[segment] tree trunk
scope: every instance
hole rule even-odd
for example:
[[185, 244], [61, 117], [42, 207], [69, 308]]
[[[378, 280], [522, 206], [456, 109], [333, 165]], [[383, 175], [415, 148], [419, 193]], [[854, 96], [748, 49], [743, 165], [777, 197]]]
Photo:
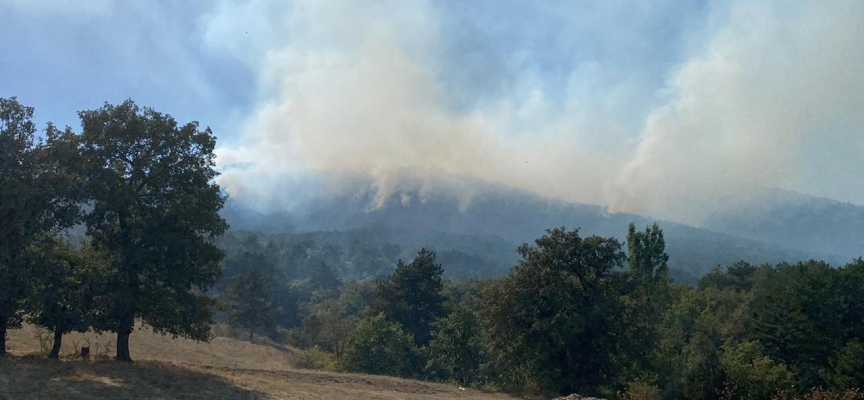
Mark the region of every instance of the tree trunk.
[[0, 323], [0, 357], [2, 357], [6, 355], [6, 343], [7, 331], [7, 327], [5, 323]]
[[250, 342], [252, 342], [254, 338], [253, 330], [254, 329], [250, 328], [249, 333], [249, 338]]
[[124, 362], [132, 362], [129, 349], [129, 337], [132, 331], [132, 327], [120, 329], [117, 333], [116, 360]]
[[48, 357], [50, 359], [59, 359], [59, 353], [61, 348], [63, 332], [59, 329], [55, 329], [54, 334], [54, 341], [52, 349]]

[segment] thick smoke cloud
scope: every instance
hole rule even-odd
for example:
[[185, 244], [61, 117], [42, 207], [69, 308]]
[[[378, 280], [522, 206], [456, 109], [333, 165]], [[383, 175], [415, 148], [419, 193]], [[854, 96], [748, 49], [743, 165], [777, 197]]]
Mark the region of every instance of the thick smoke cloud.
[[[557, 6], [538, 14], [535, 28], [551, 30], [552, 44], [531, 42], [494, 57], [459, 44], [477, 41], [482, 32], [454, 28], [452, 9], [425, 1], [340, 2], [255, 0], [244, 2], [222, 1], [201, 22], [209, 48], [229, 52], [259, 72], [259, 100], [238, 138], [220, 148], [221, 183], [236, 199], [274, 208], [297, 208], [319, 196], [356, 190], [347, 177], [365, 177], [378, 196], [372, 207], [401, 190], [451, 191], [466, 204], [476, 193], [470, 184], [442, 184], [451, 177], [470, 177], [527, 189], [550, 197], [609, 205], [613, 210], [638, 212], [692, 223], [735, 202], [746, 200], [752, 187], [772, 186], [864, 204], [863, 170], [857, 166], [864, 146], [864, 113], [860, 112], [864, 97], [864, 25], [857, 22], [864, 13], [864, 2], [766, 3], [740, 2], [706, 8], [696, 15], [671, 15], [661, 10], [682, 10], [676, 2], [638, 11], [637, 15], [585, 33], [572, 30], [585, 25], [586, 15], [610, 17], [628, 6], [611, 4], [580, 11]], [[688, 23], [673, 33], [654, 34], [678, 17]], [[536, 56], [550, 52], [569, 62], [551, 63]], [[651, 60], [653, 51], [665, 56]], [[530, 46], [546, 46], [543, 53]]]
[[864, 148], [864, 115], [860, 111], [864, 98], [864, 48], [861, 44], [864, 26], [857, 22], [864, 13], [864, 4], [857, 2], [804, 3], [788, 7], [791, 3], [759, 4], [744, 2], [731, 8], [728, 21], [706, 44], [704, 52], [683, 64], [670, 78], [671, 101], [653, 112], [646, 120], [644, 132], [633, 159], [622, 168], [611, 202], [622, 209], [654, 213], [693, 220], [705, 212], [746, 200], [753, 186], [772, 186], [861, 203], [864, 199], [861, 183], [864, 173], [857, 156]]

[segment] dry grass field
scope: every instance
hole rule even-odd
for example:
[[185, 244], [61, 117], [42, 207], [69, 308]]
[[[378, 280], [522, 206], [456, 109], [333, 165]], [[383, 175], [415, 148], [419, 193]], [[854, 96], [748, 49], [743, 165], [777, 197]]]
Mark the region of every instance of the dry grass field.
[[[112, 336], [70, 334], [65, 339], [61, 361], [46, 360], [38, 354], [41, 348], [37, 330], [32, 327], [11, 331], [7, 345], [12, 356], [0, 360], [0, 399], [308, 399], [507, 399], [512, 397], [461, 389], [452, 385], [437, 384], [387, 377], [306, 370], [293, 368], [300, 354], [296, 349], [219, 337], [208, 344], [181, 339], [173, 339], [142, 330], [133, 333], [130, 345], [134, 364], [113, 363]], [[89, 342], [92, 350], [103, 355], [86, 362], [73, 357], [76, 348]]]

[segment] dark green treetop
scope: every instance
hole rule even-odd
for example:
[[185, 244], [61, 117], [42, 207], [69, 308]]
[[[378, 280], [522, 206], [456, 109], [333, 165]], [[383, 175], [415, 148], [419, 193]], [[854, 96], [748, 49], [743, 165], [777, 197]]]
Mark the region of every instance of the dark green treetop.
[[419, 251], [415, 259], [409, 264], [399, 261], [393, 274], [386, 279], [380, 281], [377, 287], [377, 296], [372, 305], [372, 313], [382, 313], [389, 319], [402, 325], [403, 329], [414, 338], [415, 342], [419, 347], [427, 344], [431, 336], [431, 324], [446, 313], [444, 303], [446, 298], [442, 295], [443, 285], [441, 277], [443, 270], [442, 266], [437, 263], [435, 253], [424, 248]]
[[130, 99], [118, 105], [105, 104], [101, 109], [79, 112], [83, 130], [80, 136], [81, 170], [90, 210], [84, 217], [94, 247], [110, 255], [107, 268], [109, 284], [115, 290], [104, 299], [105, 309], [97, 327], [118, 333], [117, 356], [118, 360], [131, 360], [128, 350], [128, 337], [137, 318], [162, 333], [204, 340], [209, 338], [214, 300], [203, 294], [219, 277], [223, 252], [214, 245], [214, 239], [225, 232], [228, 226], [218, 213], [226, 201], [214, 179], [218, 174], [214, 168], [216, 140], [209, 128], [201, 130], [197, 122], [180, 125], [172, 117], [149, 108], [140, 108]]

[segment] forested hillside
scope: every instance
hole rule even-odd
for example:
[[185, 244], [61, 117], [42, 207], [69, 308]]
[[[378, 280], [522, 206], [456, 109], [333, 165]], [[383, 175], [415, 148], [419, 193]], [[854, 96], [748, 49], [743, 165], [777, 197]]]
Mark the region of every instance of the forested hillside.
[[[351, 237], [369, 241], [374, 246], [394, 245], [403, 257], [425, 245], [442, 252], [455, 251], [479, 259], [476, 271], [462, 270], [460, 266], [449, 272], [463, 276], [500, 276], [516, 259], [514, 249], [520, 244], [531, 241], [550, 227], [580, 228], [583, 233], [623, 238], [621, 227], [633, 222], [643, 225], [653, 222], [650, 218], [631, 214], [611, 213], [599, 206], [551, 200], [526, 192], [488, 183], [476, 183], [475, 193], [469, 202], [437, 191], [433, 196], [414, 189], [392, 194], [377, 208], [370, 208], [376, 192], [367, 190], [343, 197], [333, 196], [314, 201], [295, 212], [261, 212], [229, 200], [222, 214], [235, 230], [282, 234], [284, 238], [296, 236], [297, 240], [328, 241], [343, 249]], [[847, 262], [857, 255], [849, 244], [859, 239], [860, 235], [840, 235], [797, 218], [777, 218], [774, 225], [747, 230], [744, 222], [755, 225], [770, 218], [754, 211], [751, 215], [735, 214], [737, 226], [729, 218], [720, 223], [720, 217], [705, 225], [718, 230], [696, 228], [669, 221], [661, 222], [668, 241], [671, 268], [678, 279], [691, 282], [718, 265], [728, 265], [742, 260], [756, 264], [800, 261], [820, 259], [836, 263]], [[812, 220], [819, 220], [818, 210], [803, 207], [798, 211]], [[864, 213], [850, 216], [843, 224], [864, 223]], [[838, 235], [845, 239], [832, 245], [819, 245], [833, 241]], [[800, 232], [811, 224], [813, 233]], [[790, 237], [787, 241], [778, 232]], [[363, 276], [349, 273], [348, 277]]]
[[706, 228], [776, 245], [797, 249], [818, 254], [833, 254], [846, 260], [860, 255], [864, 246], [864, 207], [852, 204], [775, 189], [762, 188], [753, 191], [746, 207], [736, 207], [725, 212], [718, 213], [707, 219], [703, 224]]

